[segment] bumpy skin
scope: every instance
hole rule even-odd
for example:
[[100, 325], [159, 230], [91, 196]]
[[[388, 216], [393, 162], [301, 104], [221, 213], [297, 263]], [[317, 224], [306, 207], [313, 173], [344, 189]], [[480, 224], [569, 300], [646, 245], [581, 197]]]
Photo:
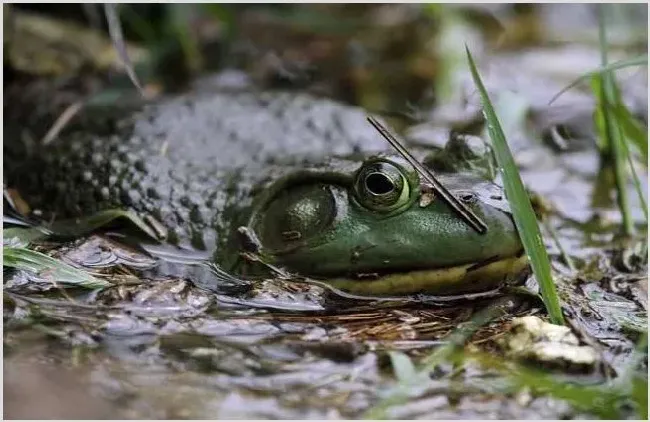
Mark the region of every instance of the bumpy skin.
[[[5, 122], [5, 184], [18, 190], [33, 208], [62, 217], [75, 217], [110, 208], [126, 208], [151, 215], [168, 228], [171, 242], [212, 250], [219, 237], [250, 203], [250, 190], [255, 184], [327, 156], [384, 150], [387, 146], [368, 125], [361, 110], [331, 101], [293, 93], [268, 93], [219, 93], [191, 94], [144, 107], [135, 113], [130, 110], [108, 117], [59, 138], [47, 147], [27, 148], [24, 137], [19, 136], [21, 121]], [[5, 103], [5, 117], [12, 104]]]

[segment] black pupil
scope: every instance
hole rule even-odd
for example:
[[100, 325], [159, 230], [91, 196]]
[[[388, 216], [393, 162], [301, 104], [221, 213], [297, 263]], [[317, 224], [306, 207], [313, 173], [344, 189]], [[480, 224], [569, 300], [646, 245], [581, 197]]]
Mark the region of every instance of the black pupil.
[[395, 188], [393, 183], [386, 175], [379, 173], [372, 173], [366, 177], [365, 181], [366, 187], [370, 193], [377, 195], [381, 195], [386, 194], [392, 192]]

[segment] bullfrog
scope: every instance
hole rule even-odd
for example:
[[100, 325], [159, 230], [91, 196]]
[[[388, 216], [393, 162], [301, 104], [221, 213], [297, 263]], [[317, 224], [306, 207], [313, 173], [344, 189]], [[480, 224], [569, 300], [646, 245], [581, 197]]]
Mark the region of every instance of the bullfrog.
[[[129, 111], [104, 114], [100, 124], [93, 126], [91, 117], [81, 119], [87, 123], [71, 128], [48, 146], [31, 147], [10, 128], [5, 127], [5, 180], [8, 187], [16, 188], [33, 209], [46, 218], [78, 217], [113, 208], [129, 209], [162, 227], [162, 241], [183, 248], [210, 251], [213, 261], [235, 274], [246, 271], [240, 257], [242, 227], [256, 239], [260, 254], [274, 264], [304, 276], [322, 280], [350, 293], [386, 295], [418, 293], [451, 294], [484, 291], [516, 277], [528, 267], [526, 258], [501, 187], [466, 170], [468, 166], [447, 166], [439, 172], [440, 181], [488, 225], [487, 234], [476, 233], [430, 190], [408, 163], [390, 152], [390, 147], [370, 126], [362, 109], [306, 94], [291, 92], [194, 92], [154, 102]], [[457, 157], [458, 144], [443, 152], [447, 161]], [[412, 150], [426, 164], [428, 151]]]

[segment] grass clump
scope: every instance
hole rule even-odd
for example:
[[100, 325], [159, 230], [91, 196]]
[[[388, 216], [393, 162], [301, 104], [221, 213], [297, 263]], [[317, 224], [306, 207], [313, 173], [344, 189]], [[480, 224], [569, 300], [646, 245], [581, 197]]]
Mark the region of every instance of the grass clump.
[[[627, 190], [627, 176], [626, 165], [629, 168], [647, 220], [647, 207], [636, 171], [630, 156], [630, 150], [628, 146], [628, 139], [632, 140], [647, 161], [647, 129], [643, 131], [624, 105], [611, 69], [607, 69], [601, 73], [593, 76], [592, 87], [597, 100], [597, 107], [595, 115], [596, 125], [599, 136], [602, 164], [613, 169], [616, 187], [618, 205], [621, 212], [624, 234], [630, 236], [634, 233], [634, 222], [631, 214]], [[599, 40], [602, 65], [605, 69], [608, 65], [608, 46], [606, 30], [604, 20], [607, 10], [605, 5], [598, 5], [599, 25]]]

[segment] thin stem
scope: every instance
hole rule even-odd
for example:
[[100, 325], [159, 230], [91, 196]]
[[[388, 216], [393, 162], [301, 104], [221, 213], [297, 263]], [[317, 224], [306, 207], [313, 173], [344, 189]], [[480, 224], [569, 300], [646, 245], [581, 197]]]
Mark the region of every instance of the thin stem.
[[[629, 209], [629, 203], [626, 188], [626, 181], [624, 165], [624, 156], [625, 152], [622, 148], [620, 139], [623, 135], [620, 126], [615, 122], [610, 113], [607, 104], [614, 104], [616, 95], [613, 77], [611, 70], [603, 73], [601, 88], [601, 104], [607, 144], [613, 163], [615, 178], [617, 189], [617, 200], [622, 216], [624, 233], [629, 236], [635, 231]], [[608, 61], [607, 54], [607, 46], [605, 22], [604, 21], [606, 5], [598, 4], [599, 36], [602, 66], [607, 66]]]

